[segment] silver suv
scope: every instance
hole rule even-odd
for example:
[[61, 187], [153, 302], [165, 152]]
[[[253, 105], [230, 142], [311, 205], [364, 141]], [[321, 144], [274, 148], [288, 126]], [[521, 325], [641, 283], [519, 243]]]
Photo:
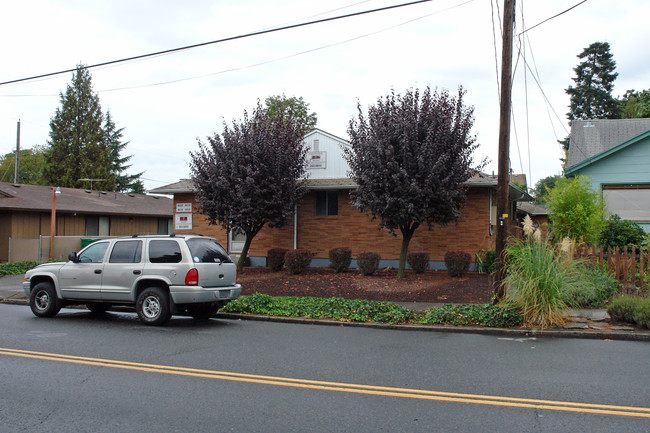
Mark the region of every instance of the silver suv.
[[241, 285], [236, 284], [236, 266], [216, 239], [199, 236], [138, 236], [98, 241], [91, 244], [77, 253], [70, 253], [68, 262], [48, 263], [37, 266], [26, 273], [23, 289], [29, 300], [32, 312], [38, 317], [50, 317], [56, 315], [63, 306], [71, 304], [86, 304], [89, 310], [96, 313], [106, 312], [114, 305], [133, 305], [141, 321], [149, 325], [160, 325], [165, 323], [172, 314], [190, 315], [198, 320], [206, 320], [222, 307], [241, 295]]

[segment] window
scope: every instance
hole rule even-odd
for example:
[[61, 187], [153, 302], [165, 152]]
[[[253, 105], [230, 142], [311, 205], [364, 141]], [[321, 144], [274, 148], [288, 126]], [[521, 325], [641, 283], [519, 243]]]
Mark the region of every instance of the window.
[[78, 260], [83, 263], [102, 263], [106, 251], [108, 246], [108, 242], [95, 242], [89, 246], [82, 252], [78, 255]]
[[182, 256], [179, 244], [175, 241], [171, 240], [152, 240], [149, 244], [149, 261], [152, 263], [178, 263], [182, 261]]
[[110, 236], [110, 219], [108, 216], [86, 215], [86, 225], [85, 236]]
[[111, 253], [109, 261], [111, 263], [138, 263], [141, 261], [142, 249], [142, 241], [120, 241], [116, 242]]
[[623, 219], [640, 222], [650, 221], [650, 185], [627, 185], [615, 186], [603, 186], [603, 198], [608, 210], [612, 213], [618, 214]]
[[195, 263], [216, 263], [214, 262], [232, 263], [231, 259], [221, 245], [212, 239], [199, 239], [197, 238], [188, 240], [187, 244], [191, 252], [192, 258]]
[[158, 218], [158, 225], [157, 234], [162, 235], [166, 235], [171, 233], [171, 223], [172, 219], [168, 218]]
[[334, 190], [335, 191], [316, 191], [316, 216], [334, 216], [338, 215], [338, 191]]

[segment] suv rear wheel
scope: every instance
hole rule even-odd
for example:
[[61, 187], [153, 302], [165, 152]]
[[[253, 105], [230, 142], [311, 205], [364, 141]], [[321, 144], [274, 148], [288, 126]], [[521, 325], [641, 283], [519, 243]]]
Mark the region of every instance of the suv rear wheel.
[[136, 303], [136, 311], [141, 321], [148, 325], [161, 325], [168, 321], [171, 315], [169, 308], [169, 296], [167, 292], [158, 287], [151, 287], [143, 290], [138, 297]]
[[53, 285], [49, 282], [40, 282], [33, 288], [30, 294], [29, 304], [32, 311], [37, 317], [51, 317], [57, 314], [61, 308]]

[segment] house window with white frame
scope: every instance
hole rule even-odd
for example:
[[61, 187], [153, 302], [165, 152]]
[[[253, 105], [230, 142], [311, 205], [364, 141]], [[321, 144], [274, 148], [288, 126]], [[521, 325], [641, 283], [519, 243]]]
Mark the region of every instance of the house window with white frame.
[[650, 221], [650, 185], [642, 184], [636, 185], [603, 185], [602, 189], [603, 195], [603, 199], [609, 212], [619, 215], [624, 220], [628, 220], [638, 222], [646, 222]]

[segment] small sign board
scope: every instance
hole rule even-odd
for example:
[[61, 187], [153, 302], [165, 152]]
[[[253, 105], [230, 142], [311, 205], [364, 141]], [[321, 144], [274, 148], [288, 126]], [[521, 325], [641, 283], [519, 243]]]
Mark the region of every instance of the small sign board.
[[192, 203], [176, 203], [176, 212], [179, 213], [191, 213], [192, 211]]
[[192, 213], [176, 213], [175, 216], [175, 230], [192, 230]]
[[326, 169], [326, 151], [312, 151], [307, 153], [308, 168], [313, 169]]

